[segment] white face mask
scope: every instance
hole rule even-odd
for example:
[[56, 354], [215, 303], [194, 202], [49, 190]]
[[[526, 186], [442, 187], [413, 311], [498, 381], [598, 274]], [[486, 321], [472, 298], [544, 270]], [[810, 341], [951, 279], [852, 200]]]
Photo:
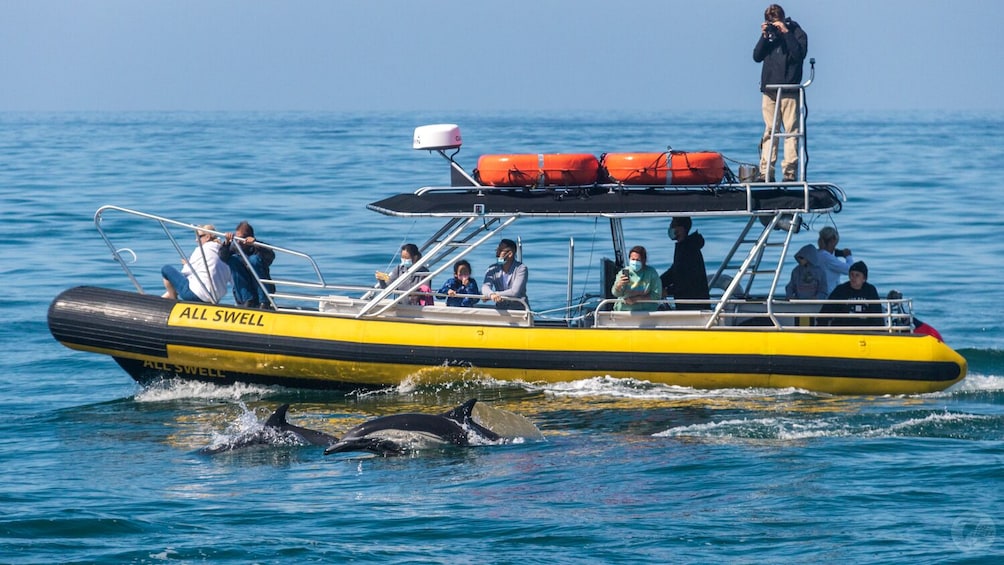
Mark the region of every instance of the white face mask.
[[641, 271], [642, 267], [641, 261], [637, 260], [630, 260], [629, 263], [629, 267], [633, 272], [637, 273]]

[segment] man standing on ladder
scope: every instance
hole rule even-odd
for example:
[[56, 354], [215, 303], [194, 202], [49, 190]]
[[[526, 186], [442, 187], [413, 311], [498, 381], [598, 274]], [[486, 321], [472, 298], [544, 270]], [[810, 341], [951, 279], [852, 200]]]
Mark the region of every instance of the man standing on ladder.
[[[796, 181], [798, 167], [799, 97], [797, 89], [768, 89], [767, 85], [796, 85], [801, 82], [803, 62], [807, 53], [807, 35], [797, 23], [786, 17], [783, 8], [776, 4], [771, 4], [765, 11], [764, 21], [761, 25], [761, 35], [753, 51], [754, 62], [762, 63], [761, 79], [762, 107], [765, 129], [760, 145], [760, 179], [771, 182], [775, 180], [775, 165], [777, 157], [777, 141], [774, 137], [779, 130], [776, 118], [783, 125], [786, 136], [784, 136], [783, 181]], [[775, 110], [780, 102], [780, 112]]]

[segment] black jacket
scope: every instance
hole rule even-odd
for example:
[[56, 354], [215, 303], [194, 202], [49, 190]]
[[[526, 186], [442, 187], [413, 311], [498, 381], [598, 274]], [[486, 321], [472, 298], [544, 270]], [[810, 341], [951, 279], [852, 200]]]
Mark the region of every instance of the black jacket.
[[788, 33], [776, 33], [773, 39], [769, 40], [761, 35], [753, 51], [753, 60], [758, 63], [762, 62], [761, 81], [761, 91], [766, 92], [766, 84], [799, 84], [802, 80], [802, 72], [803, 62], [807, 53], [807, 35], [797, 22], [793, 22], [790, 18], [785, 20], [785, 24], [789, 29]]
[[[706, 270], [702, 252], [705, 241], [702, 235], [696, 231], [687, 235], [683, 240], [676, 243], [673, 264], [660, 276], [664, 289], [664, 294], [680, 299], [709, 299], [709, 291]], [[701, 305], [679, 305], [684, 309], [700, 309]]]
[[[860, 290], [856, 290], [851, 287], [850, 282], [846, 281], [836, 287], [833, 292], [829, 295], [828, 300], [843, 300], [851, 302], [843, 304], [825, 304], [821, 310], [822, 314], [831, 313], [881, 313], [883, 310], [880, 304], [874, 303], [869, 304], [855, 303], [859, 300], [879, 300], [877, 289], [869, 283], [865, 282]], [[880, 325], [884, 324], [882, 318], [874, 317], [870, 318], [821, 318], [820, 325], [841, 326], [857, 326]]]

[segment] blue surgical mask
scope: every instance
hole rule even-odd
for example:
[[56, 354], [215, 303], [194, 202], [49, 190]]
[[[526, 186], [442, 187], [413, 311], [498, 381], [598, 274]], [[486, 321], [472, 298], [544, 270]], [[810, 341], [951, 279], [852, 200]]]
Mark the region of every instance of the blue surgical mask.
[[411, 267], [413, 263], [411, 259], [402, 259], [401, 261], [401, 265], [406, 268], [407, 268]]
[[641, 261], [637, 260], [630, 260], [629, 263], [629, 267], [633, 272], [637, 273], [641, 271], [642, 267]]
[[501, 257], [497, 257], [497, 264], [501, 265], [505, 263], [505, 258], [500, 256]]

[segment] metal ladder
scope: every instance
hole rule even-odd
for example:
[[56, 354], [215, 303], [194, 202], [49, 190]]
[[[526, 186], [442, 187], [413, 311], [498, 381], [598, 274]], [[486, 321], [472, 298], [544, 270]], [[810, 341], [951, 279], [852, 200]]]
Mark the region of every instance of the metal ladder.
[[[748, 297], [758, 276], [767, 275], [771, 277], [766, 298], [768, 316], [778, 326], [771, 307], [792, 238], [799, 230], [802, 215], [797, 212], [791, 215], [785, 214], [774, 214], [756, 237], [751, 237], [753, 226], [760, 221], [760, 217], [751, 217], [744, 228], [742, 233], [730, 250], [712, 280], [712, 285], [716, 285], [725, 272], [735, 271], [735, 275], [724, 290], [723, 299], [719, 301], [709, 322], [709, 326], [714, 323], [733, 298], [744, 298]], [[780, 241], [770, 236], [781, 235], [785, 236]], [[741, 263], [735, 263], [736, 258], [745, 255]], [[781, 224], [785, 221], [789, 222], [787, 226]]]
[[[810, 57], [810, 75], [806, 81], [800, 84], [787, 85], [767, 84], [766, 89], [775, 89], [775, 104], [771, 130], [767, 147], [761, 149], [767, 152], [761, 154], [761, 160], [765, 160], [763, 155], [774, 155], [776, 151], [780, 152], [780, 142], [789, 138], [796, 138], [798, 150], [798, 159], [797, 182], [806, 182], [806, 167], [808, 159], [805, 124], [807, 116], [807, 107], [805, 103], [805, 90], [812, 82], [814, 78], [814, 69], [815, 59]], [[782, 132], [778, 131], [781, 124], [780, 115], [782, 94], [791, 91], [798, 91], [798, 105], [797, 109], [798, 131], [793, 133], [788, 131]], [[773, 169], [768, 172], [772, 175], [776, 172]], [[770, 175], [763, 179], [769, 181]]]

